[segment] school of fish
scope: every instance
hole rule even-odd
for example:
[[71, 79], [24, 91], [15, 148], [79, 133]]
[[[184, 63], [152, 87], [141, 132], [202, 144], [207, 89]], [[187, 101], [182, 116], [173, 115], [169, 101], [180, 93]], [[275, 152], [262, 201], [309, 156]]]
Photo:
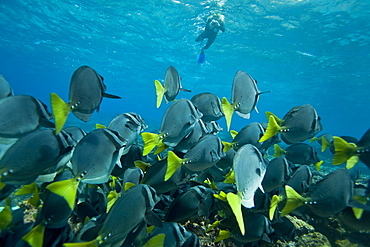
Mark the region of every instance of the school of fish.
[[[216, 242], [229, 241], [238, 246], [249, 244], [256, 246], [262, 241], [271, 242], [279, 238], [293, 239], [295, 226], [284, 215], [297, 213], [314, 217], [324, 217], [336, 216], [362, 230], [369, 230], [368, 220], [370, 213], [370, 179], [367, 185], [358, 185], [350, 169], [360, 161], [370, 168], [370, 129], [359, 139], [347, 136], [336, 136], [326, 133], [316, 136], [323, 130], [320, 117], [312, 105], [294, 106], [281, 118], [270, 112], [266, 112], [267, 123], [250, 122], [238, 131], [230, 130], [231, 142], [222, 141], [221, 128], [217, 121], [225, 121], [229, 132], [234, 111], [242, 118], [249, 119], [262, 93], [251, 75], [241, 70], [236, 72], [232, 83], [231, 104], [227, 95], [221, 99], [211, 92], [202, 92], [189, 99], [176, 99], [179, 91], [192, 92], [182, 88], [181, 78], [175, 67], [169, 65], [163, 81], [154, 80], [157, 98], [152, 107], [167, 107], [157, 133], [145, 132], [149, 127], [137, 112], [120, 113], [106, 125], [96, 122], [96, 129], [88, 132], [76, 126], [68, 126], [68, 116], [71, 111], [80, 121], [87, 122], [95, 111], [99, 111], [103, 98], [121, 99], [121, 97], [107, 93], [104, 78], [90, 66], [81, 66], [71, 76], [68, 101], [66, 102], [55, 93], [50, 94], [51, 113], [46, 104], [30, 95], [15, 95], [5, 77], [0, 76], [0, 201], [4, 201], [0, 214], [0, 246], [115, 246], [201, 246], [201, 241], [197, 235], [184, 227], [186, 222], [207, 218], [206, 231], [217, 230]], [[343, 165], [313, 183], [312, 169], [320, 170], [324, 161], [320, 159], [321, 154], [315, 150], [312, 143], [318, 141], [322, 152], [331, 152], [333, 158], [330, 166]], [[14, 198], [21, 196], [38, 211], [25, 223], [24, 216], [25, 208], [14, 204]], [[291, 229], [289, 234], [282, 233], [281, 228]], [[164, 97], [168, 106], [161, 105]]]

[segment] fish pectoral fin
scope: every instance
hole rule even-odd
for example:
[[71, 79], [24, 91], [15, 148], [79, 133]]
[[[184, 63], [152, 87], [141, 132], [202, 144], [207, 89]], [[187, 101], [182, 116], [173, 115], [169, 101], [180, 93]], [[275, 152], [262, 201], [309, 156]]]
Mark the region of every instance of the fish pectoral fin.
[[117, 99], [122, 99], [120, 96], [114, 95], [104, 92], [102, 96], [106, 98]]
[[144, 156], [148, 154], [159, 144], [160, 140], [160, 138], [158, 134], [155, 134], [147, 132], [142, 132], [144, 133], [141, 133], [142, 138], [144, 142], [143, 155]]
[[165, 89], [161, 83], [157, 80], [154, 81], [154, 82], [156, 90], [157, 99], [156, 103], [156, 107], [159, 108], [161, 104], [165, 91]]
[[343, 139], [339, 137], [334, 136], [333, 138], [333, 142], [335, 151], [332, 161], [332, 164], [335, 165], [339, 165], [345, 162], [349, 159], [354, 155], [355, 155], [356, 150], [356, 146], [349, 143]]
[[279, 125], [273, 115], [270, 115], [268, 121], [268, 125], [266, 131], [259, 141], [259, 142], [263, 142], [278, 134], [280, 130], [281, 130], [285, 129]]
[[182, 159], [177, 156], [174, 152], [170, 151], [168, 153], [167, 164], [166, 175], [165, 173], [164, 181], [166, 181], [170, 179], [173, 174], [177, 171], [177, 169], [181, 167], [183, 162], [187, 160], [186, 159]]
[[287, 185], [285, 186], [286, 196], [286, 203], [284, 207], [281, 212], [281, 214], [280, 216], [282, 217], [288, 214], [300, 206], [304, 204], [305, 198], [304, 198], [300, 195], [291, 187]]
[[151, 238], [143, 245], [141, 246], [144, 247], [163, 247], [164, 245], [165, 235], [166, 234], [163, 233], [159, 234]]
[[51, 102], [52, 110], [55, 120], [55, 133], [57, 134], [60, 132], [64, 125], [71, 110], [70, 105], [62, 100], [57, 94], [53, 93], [51, 93]]
[[43, 246], [43, 242], [45, 229], [45, 225], [42, 223], [35, 227], [24, 236], [21, 239], [28, 243], [31, 247], [41, 247]]
[[235, 194], [230, 192], [228, 193], [227, 194], [227, 200], [235, 216], [238, 223], [239, 228], [242, 235], [246, 234], [245, 233], [244, 221], [241, 208], [242, 206], [242, 198], [240, 194], [240, 193]]
[[222, 99], [222, 109], [224, 113], [226, 121], [228, 132], [230, 129], [231, 121], [232, 119], [232, 115], [235, 109], [234, 110], [233, 104], [232, 106], [224, 96]]
[[45, 188], [56, 194], [64, 198], [72, 210], [74, 209], [77, 190], [79, 184], [79, 180], [76, 180], [76, 178], [71, 178], [71, 179], [54, 182], [49, 185]]

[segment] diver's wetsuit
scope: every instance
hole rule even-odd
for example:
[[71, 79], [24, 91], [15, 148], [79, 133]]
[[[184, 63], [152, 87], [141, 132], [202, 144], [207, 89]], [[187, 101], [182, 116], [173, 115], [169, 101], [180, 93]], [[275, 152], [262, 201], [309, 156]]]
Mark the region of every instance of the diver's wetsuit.
[[207, 38], [208, 39], [206, 44], [203, 48], [203, 49], [207, 49], [211, 46], [215, 39], [220, 29], [223, 33], [225, 30], [224, 23], [219, 16], [214, 16], [209, 18], [208, 18], [205, 29], [195, 40], [197, 42], [202, 41]]

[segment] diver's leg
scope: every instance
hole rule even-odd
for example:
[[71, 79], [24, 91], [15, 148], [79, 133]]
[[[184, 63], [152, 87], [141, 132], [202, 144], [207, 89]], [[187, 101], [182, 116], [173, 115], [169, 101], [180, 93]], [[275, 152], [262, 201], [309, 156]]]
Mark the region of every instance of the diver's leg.
[[213, 35], [209, 37], [208, 38], [206, 45], [202, 48], [207, 49], [211, 46], [215, 39], [217, 35]]

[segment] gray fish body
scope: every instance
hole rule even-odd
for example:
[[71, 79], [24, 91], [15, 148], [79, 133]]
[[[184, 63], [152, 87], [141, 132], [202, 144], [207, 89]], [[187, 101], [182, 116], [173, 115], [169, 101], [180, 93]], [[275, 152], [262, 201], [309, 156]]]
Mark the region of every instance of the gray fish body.
[[307, 166], [300, 166], [290, 175], [291, 177], [287, 182], [286, 184], [293, 188], [294, 190], [300, 194], [305, 193], [309, 185], [311, 185], [312, 181], [312, 174], [310, 168]]
[[167, 69], [164, 81], [164, 85], [165, 91], [164, 95], [166, 102], [167, 103], [169, 103], [171, 101], [173, 101], [178, 94], [180, 89], [181, 89], [181, 79], [176, 69], [172, 66], [171, 66], [167, 68]]
[[160, 135], [164, 135], [162, 142], [167, 145], [171, 147], [175, 146], [185, 137], [191, 132], [194, 127], [195, 123], [203, 116], [194, 106], [189, 100], [185, 99], [180, 99], [180, 100], [173, 102], [167, 109], [162, 120], [160, 131]]
[[1, 176], [1, 181], [7, 184], [19, 185], [32, 183], [42, 172], [49, 168], [58, 164], [58, 162], [62, 160], [64, 156], [68, 154], [75, 142], [62, 132], [56, 136], [51, 129], [39, 129], [21, 138], [8, 149], [0, 161], [0, 174], [7, 173], [9, 174]]
[[181, 140], [176, 146], [175, 149], [177, 151], [184, 153], [188, 152], [199, 140], [202, 136], [206, 134], [208, 130], [206, 128], [202, 120], [200, 120], [196, 122], [193, 129], [189, 135]]
[[3, 98], [13, 95], [13, 92], [9, 84], [5, 79], [2, 74], [1, 76], [0, 74], [0, 99]]
[[83, 179], [84, 182], [94, 184], [104, 183], [108, 181], [110, 174], [116, 163], [118, 161], [125, 146], [125, 142], [120, 139], [111, 131], [107, 129], [95, 129], [82, 138], [80, 142], [76, 146], [71, 159], [74, 174], [79, 175], [85, 172], [87, 172]]
[[216, 134], [220, 133], [223, 129], [217, 122], [213, 121], [205, 123], [208, 135], [209, 134]]
[[[72, 110], [73, 114], [79, 119], [85, 122], [89, 120], [92, 114], [95, 110], [98, 111], [103, 97], [108, 96], [105, 92], [106, 86], [103, 82], [102, 78], [95, 70], [88, 66], [82, 66], [73, 73], [70, 84], [69, 95], [69, 102], [71, 106], [75, 106]], [[120, 97], [115, 96], [116, 99]]]
[[40, 101], [31, 96], [25, 95], [17, 95], [15, 96], [11, 96], [1, 99], [0, 100], [0, 137], [9, 138], [18, 138], [25, 135], [42, 126], [47, 127], [53, 127], [53, 123], [49, 121], [53, 117], [47, 110], [45, 105]]
[[192, 97], [191, 102], [198, 107], [199, 111], [203, 114], [202, 121], [207, 122], [216, 121], [224, 116], [223, 110], [222, 108], [220, 99], [215, 95], [211, 93], [201, 93]]
[[123, 242], [129, 233], [145, 220], [146, 214], [153, 209], [155, 205], [159, 200], [154, 189], [147, 185], [138, 184], [125, 191], [119, 199], [115, 203], [109, 212], [98, 234], [103, 237], [110, 235], [100, 246], [115, 246], [115, 245]]
[[293, 108], [284, 116], [282, 125], [288, 130], [281, 133], [281, 137], [284, 142], [288, 144], [296, 143], [298, 142], [302, 142], [313, 137], [322, 130], [322, 126], [320, 121], [320, 117], [318, 115], [316, 111], [311, 105], [307, 104], [307, 105], [298, 106]]
[[136, 113], [124, 113], [117, 116], [108, 124], [107, 128], [114, 131], [118, 133], [119, 136], [123, 138], [127, 141], [125, 150], [123, 154], [126, 154], [129, 150], [132, 144], [136, 143], [140, 133], [148, 127], [145, 123], [144, 119], [138, 114]]
[[354, 184], [350, 177], [348, 170], [342, 169], [337, 169], [332, 172], [325, 177], [317, 183], [309, 188], [307, 192], [307, 197], [309, 200], [306, 204], [310, 211], [317, 215], [321, 217], [328, 217], [336, 214], [340, 212], [348, 206], [351, 199], [352, 199], [354, 187]]
[[201, 171], [208, 168], [212, 167], [216, 163], [223, 157], [225, 156], [222, 143], [219, 137], [215, 135], [209, 134], [201, 138], [198, 143], [193, 146], [184, 156], [189, 162], [183, 166], [188, 170], [195, 172]]
[[267, 168], [267, 162], [259, 151], [256, 147], [250, 144], [246, 144], [239, 149], [235, 155], [233, 164], [237, 191], [242, 193], [242, 205], [248, 208], [254, 207], [254, 203], [253, 199], [256, 190], [260, 187]]
[[285, 155], [286, 159], [295, 164], [300, 164], [307, 165], [314, 164], [320, 161], [318, 157], [317, 152], [313, 149], [311, 145], [304, 143], [295, 143], [287, 147], [285, 151], [286, 151]]
[[263, 135], [265, 131], [261, 125], [262, 124], [260, 124], [256, 122], [253, 122], [242, 128], [234, 138], [232, 143], [235, 143], [234, 148], [236, 151], [241, 147], [246, 144], [251, 144], [257, 147], [258, 148], [260, 148], [262, 144], [259, 140]]
[[258, 90], [256, 82], [250, 75], [243, 71], [238, 71], [234, 77], [233, 85], [232, 90], [232, 101], [236, 108], [235, 110], [238, 115], [244, 118], [249, 118], [249, 114], [255, 109], [259, 97], [260, 91]]
[[268, 165], [266, 171], [262, 184], [263, 187], [265, 192], [270, 192], [277, 189], [281, 187], [288, 177], [291, 172], [288, 161], [283, 157], [278, 157], [271, 160]]
[[260, 213], [255, 213], [257, 214], [248, 214], [244, 217], [245, 233], [243, 236], [238, 228], [237, 233], [233, 235], [233, 240], [234, 238], [237, 242], [238, 246], [248, 243], [258, 241], [262, 239], [268, 238], [267, 234], [268, 235], [275, 231], [274, 230], [271, 225], [271, 223], [268, 219], [267, 217]]

